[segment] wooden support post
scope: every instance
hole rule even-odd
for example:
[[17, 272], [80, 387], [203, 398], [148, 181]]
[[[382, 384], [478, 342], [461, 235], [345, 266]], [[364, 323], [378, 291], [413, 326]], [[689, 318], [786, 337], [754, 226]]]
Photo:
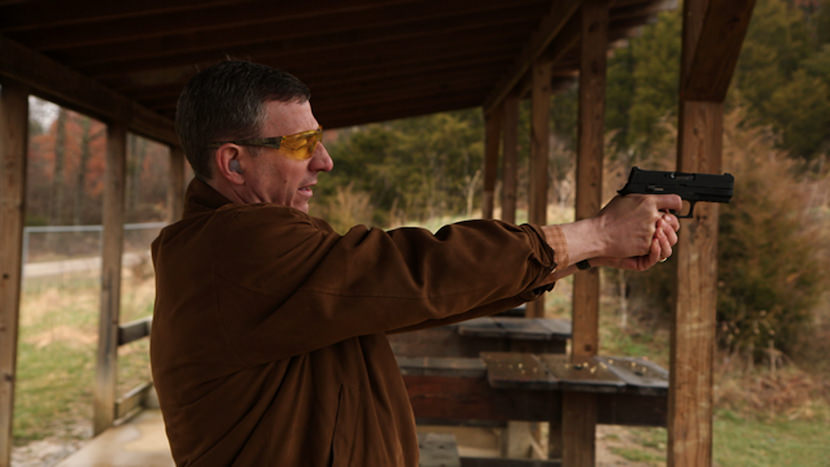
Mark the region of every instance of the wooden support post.
[[[718, 207], [717, 203], [701, 203], [695, 206], [693, 219], [684, 222], [676, 249], [677, 265], [677, 299], [671, 336], [669, 408], [668, 423], [668, 464], [680, 466], [712, 465], [712, 443], [713, 363], [715, 343], [717, 288], [717, 251]], [[722, 102], [681, 102], [678, 170], [688, 172], [719, 173], [721, 164], [722, 118]]]
[[126, 126], [120, 123], [109, 123], [107, 135], [107, 162], [105, 174], [105, 188], [103, 210], [102, 264], [101, 277], [101, 291], [95, 390], [94, 395], [94, 419], [93, 428], [96, 435], [102, 432], [112, 425], [115, 418], [117, 377], [118, 325], [119, 327], [121, 273], [124, 231], [125, 197], [125, 175], [127, 134]]
[[[549, 120], [551, 93], [552, 62], [546, 59], [540, 59], [535, 62], [532, 69], [531, 114], [530, 181], [529, 200], [529, 212], [528, 216], [531, 223], [542, 224], [547, 224], [549, 136]], [[536, 300], [527, 304], [526, 317], [544, 317], [544, 295]]]
[[184, 203], [185, 181], [185, 159], [183, 150], [177, 146], [170, 146], [170, 164], [169, 177], [170, 177], [167, 195], [168, 219], [169, 222], [174, 222], [181, 219], [183, 213]]
[[0, 466], [9, 466], [11, 461], [12, 435], [19, 316], [20, 294], [22, 278], [22, 240], [25, 217], [26, 163], [28, 128], [28, 91], [26, 87], [10, 80], [3, 80], [0, 92], [0, 242]]
[[[705, 203], [695, 207], [694, 218], [684, 221], [676, 251], [677, 263], [677, 298], [671, 335], [667, 462], [670, 466], [712, 465], [713, 366], [716, 332], [718, 204]], [[678, 171], [720, 173], [722, 169], [723, 102], [754, 5], [754, 0], [686, 0], [683, 5], [683, 25], [678, 136]]]
[[482, 218], [491, 220], [494, 216], [494, 209], [495, 187], [497, 176], [500, 137], [501, 129], [501, 115], [497, 108], [494, 112], [485, 113], [485, 148], [484, 161], [482, 213]]
[[[608, 12], [608, 1], [592, 0], [583, 3], [581, 14], [578, 141], [576, 198], [575, 218], [579, 220], [596, 215], [601, 208], [604, 137], [604, 124]], [[593, 466], [595, 462], [596, 395], [565, 392], [563, 396], [563, 464], [567, 466]], [[581, 362], [597, 354], [599, 343], [598, 339], [600, 278], [597, 268], [577, 273], [574, 277], [573, 292], [573, 314], [572, 361]]]
[[[581, 67], [579, 76], [578, 143], [575, 219], [579, 220], [594, 216], [601, 210], [604, 142], [604, 124], [608, 12], [607, 1], [588, 1], [583, 4], [582, 17]], [[597, 268], [575, 274], [573, 301], [573, 357], [590, 357], [596, 355], [598, 348], [598, 324], [599, 276]]]
[[503, 167], [502, 174], [503, 178], [502, 189], [502, 220], [511, 223], [516, 223], [517, 186], [518, 146], [519, 101], [518, 97], [510, 95], [504, 100], [502, 117], [503, 139]]

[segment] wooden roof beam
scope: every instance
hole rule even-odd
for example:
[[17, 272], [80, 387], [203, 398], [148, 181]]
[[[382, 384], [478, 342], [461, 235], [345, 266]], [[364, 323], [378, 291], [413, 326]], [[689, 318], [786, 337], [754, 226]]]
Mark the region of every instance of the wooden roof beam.
[[[304, 70], [314, 70], [313, 63], [325, 62], [330, 70], [329, 62], [346, 63], [349, 69], [360, 63], [390, 63], [392, 68], [406, 57], [425, 59], [446, 56], [451, 53], [469, 56], [469, 50], [489, 50], [497, 48], [509, 47], [520, 35], [512, 29], [519, 29], [512, 23], [509, 32], [495, 37], [491, 34], [446, 34], [435, 37], [421, 37], [416, 41], [404, 37], [386, 41], [368, 40], [360, 43], [363, 47], [356, 47], [352, 41], [346, 42], [333, 40], [312, 42], [302, 49], [294, 48], [277, 49], [273, 47], [253, 46], [243, 51], [228, 50], [229, 55], [237, 57], [255, 57], [258, 62], [275, 65], [288, 70], [304, 79], [307, 74]], [[84, 68], [84, 73], [96, 79], [111, 83], [116, 88], [132, 86], [148, 86], [169, 83], [179, 83], [182, 74], [191, 75], [200, 67], [211, 65], [221, 58], [215, 51], [179, 57], [166, 57], [158, 59], [137, 61], [114, 66], [98, 65]], [[308, 60], [309, 56], [314, 57], [313, 61]], [[516, 56], [514, 49], [511, 56]], [[454, 46], [448, 47], [448, 42]]]
[[30, 86], [33, 93], [51, 100], [57, 103], [107, 121], [120, 122], [128, 126], [130, 130], [161, 142], [178, 146], [178, 140], [173, 129], [173, 122], [100, 84], [93, 80], [48, 58], [0, 35], [0, 74]]
[[[515, 50], [509, 42], [520, 37], [512, 35], [482, 41], [475, 38], [454, 42], [454, 47], [447, 47], [445, 43], [425, 43], [417, 49], [419, 53], [406, 53], [400, 44], [390, 44], [380, 50], [374, 50], [368, 55], [349, 53], [347, 49], [332, 50], [318, 56], [327, 66], [326, 71], [307, 67], [303, 60], [308, 55], [298, 51], [290, 52], [277, 56], [263, 57], [257, 56], [257, 61], [279, 65], [284, 63], [287, 69], [309, 85], [356, 76], [366, 81], [381, 77], [386, 77], [398, 70], [424, 70], [428, 67], [435, 68], [437, 64], [454, 64], [458, 68], [463, 68], [475, 63], [490, 62], [494, 60], [509, 64], [515, 55]], [[98, 80], [116, 90], [134, 96], [138, 100], [165, 92], [174, 92], [176, 96], [181, 90], [181, 83], [191, 77], [195, 72], [196, 68], [194, 64], [168, 69], [133, 73], [117, 78], [93, 76]], [[487, 55], [470, 55], [469, 50], [473, 47], [479, 47], [488, 51]], [[339, 70], [335, 75], [331, 70]], [[137, 92], [142, 89], [146, 90], [142, 93]]]
[[116, 2], [108, 1], [86, 2], [67, 2], [63, 0], [48, 0], [37, 2], [24, 2], [8, 5], [1, 4], [3, 20], [3, 30], [19, 30], [36, 29], [50, 26], [84, 23], [162, 13], [176, 13], [181, 14], [189, 10], [200, 9], [208, 6], [234, 3], [234, 0], [180, 0], [173, 2], [166, 0], [145, 0], [141, 2], [141, 8], [137, 8], [134, 2]]
[[[424, 21], [446, 21], [453, 16], [464, 16], [485, 11], [498, 12], [517, 7], [511, 0], [480, 0], [473, 3], [463, 0], [445, 0], [439, 10], [428, 2], [413, 2], [409, 0], [361, 1], [342, 2], [328, 9], [309, 8], [304, 3], [246, 3], [208, 7], [183, 14], [172, 15], [165, 13], [136, 17], [120, 18], [96, 23], [93, 28], [86, 24], [75, 24], [16, 32], [8, 36], [27, 44], [31, 48], [42, 52], [103, 45], [131, 45], [138, 41], [159, 40], [178, 45], [185, 40], [195, 43], [214, 41], [218, 36], [224, 42], [239, 35], [255, 38], [273, 34], [275, 30], [287, 37], [309, 37], [324, 31], [331, 33], [338, 31], [346, 33], [364, 29], [369, 25], [383, 24], [387, 26]], [[0, 32], [6, 30], [0, 22]]]
[[567, 0], [554, 0], [547, 14], [541, 19], [539, 28], [531, 37], [517, 58], [512, 68], [504, 78], [500, 80], [484, 103], [485, 112], [489, 112], [499, 107], [504, 99], [508, 96], [525, 77], [535, 61], [546, 51], [563, 28], [572, 18], [578, 10], [581, 3]]
[[[556, 37], [550, 44], [547, 50], [543, 52], [542, 56], [552, 64], [555, 70], [563, 59], [576, 53], [579, 44], [580, 30], [579, 16], [576, 16], [574, 21], [570, 21], [564, 26]], [[572, 73], [554, 72], [552, 75], [552, 93], [559, 89], [562, 84], [567, 82], [571, 82], [579, 75]], [[524, 76], [515, 83], [514, 87], [518, 95], [524, 97], [528, 96], [531, 91], [531, 81], [529, 76]], [[555, 82], [559, 86], [554, 86]]]
[[[415, 56], [411, 61], [402, 58], [401, 62], [381, 62], [360, 66], [351, 67], [345, 66], [339, 67], [336, 62], [325, 61], [331, 69], [338, 69], [344, 71], [333, 76], [331, 71], [308, 73], [297, 76], [310, 87], [314, 99], [319, 89], [334, 88], [339, 91], [348, 90], [351, 86], [365, 88], [367, 82], [385, 81], [393, 83], [389, 91], [399, 91], [404, 84], [394, 84], [411, 79], [414, 75], [423, 81], [442, 82], [445, 73], [464, 73], [471, 82], [483, 71], [498, 75], [498, 69], [494, 62], [508, 63], [513, 56], [508, 48], [490, 49], [489, 57], [456, 55], [445, 58], [437, 57], [433, 62], [426, 62]], [[151, 108], [156, 108], [175, 101], [182, 90], [181, 84], [175, 84], [138, 88], [127, 88], [123, 90], [115, 86], [111, 87], [132, 96], [138, 101]], [[410, 72], [415, 66], [418, 71], [416, 75]]]
[[195, 57], [204, 56], [215, 59], [227, 54], [234, 55], [259, 54], [263, 53], [301, 49], [308, 51], [337, 47], [340, 43], [354, 47], [361, 45], [383, 47], [385, 43], [403, 39], [416, 43], [438, 37], [451, 41], [467, 35], [485, 36], [501, 28], [515, 28], [528, 27], [527, 12], [519, 6], [507, 9], [463, 14], [458, 14], [459, 21], [409, 21], [393, 24], [379, 24], [358, 28], [335, 26], [342, 23], [342, 18], [333, 18], [328, 22], [314, 25], [325, 32], [317, 35], [310, 34], [308, 25], [303, 23], [281, 28], [278, 36], [266, 34], [274, 27], [257, 28], [227, 29], [225, 36], [215, 32], [192, 35], [171, 35], [159, 38], [149, 38], [136, 43], [123, 42], [106, 46], [63, 50], [53, 55], [60, 60], [75, 63], [79, 69], [85, 72], [96, 66], [120, 68], [136, 61], [156, 60], [163, 57], [172, 57], [178, 62], [193, 62]]
[[709, 0], [704, 18], [699, 25], [699, 37], [691, 54], [691, 61], [681, 86], [681, 98], [688, 100], [722, 102], [725, 98], [751, 17], [755, 0]]

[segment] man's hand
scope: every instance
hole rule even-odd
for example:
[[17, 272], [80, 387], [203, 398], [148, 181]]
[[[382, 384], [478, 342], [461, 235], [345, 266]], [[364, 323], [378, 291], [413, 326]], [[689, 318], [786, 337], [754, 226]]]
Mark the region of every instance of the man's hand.
[[[601, 265], [641, 271], [649, 268], [658, 262], [667, 259], [672, 253], [672, 248], [676, 243], [679, 220], [667, 210], [678, 210], [682, 208], [682, 199], [676, 195], [647, 195], [632, 194], [625, 196], [617, 196], [603, 208], [596, 217], [559, 226], [566, 241], [570, 266], [586, 258], [595, 266]], [[566, 275], [574, 271], [561, 263], [556, 275]]]
[[673, 215], [669, 214], [665, 214], [657, 221], [655, 233], [652, 239], [648, 254], [639, 256], [623, 258], [602, 257], [591, 259], [591, 264], [595, 266], [607, 266], [630, 270], [641, 271], [647, 270], [658, 262], [664, 261], [670, 257], [673, 251], [672, 246], [676, 244], [678, 240], [677, 233], [679, 229], [679, 220]]
[[[658, 222], [666, 217], [675, 219], [673, 224], [679, 228], [679, 224], [674, 216], [664, 212], [670, 209], [679, 210], [682, 206], [682, 199], [676, 195], [633, 195], [617, 196], [602, 209], [597, 217], [599, 224], [598, 228], [605, 246], [604, 254], [596, 255], [601, 257], [622, 258], [636, 257], [650, 254], [655, 239], [659, 239], [656, 233], [659, 229]], [[663, 229], [666, 234], [672, 229]]]

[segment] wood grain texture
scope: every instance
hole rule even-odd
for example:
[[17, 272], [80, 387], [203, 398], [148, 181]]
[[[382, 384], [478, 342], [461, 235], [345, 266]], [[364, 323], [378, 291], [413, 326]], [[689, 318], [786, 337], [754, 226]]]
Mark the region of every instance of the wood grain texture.
[[105, 120], [123, 121], [136, 132], [162, 142], [178, 144], [171, 120], [163, 117], [91, 79], [43, 55], [29, 49], [15, 42], [0, 36], [0, 76], [5, 75], [28, 85], [34, 93], [58, 103]]
[[26, 173], [26, 159], [28, 128], [28, 91], [25, 86], [10, 80], [3, 80], [0, 92], [0, 246], [0, 331], [0, 465], [9, 465], [11, 456], [13, 415], [20, 300], [22, 261], [22, 237], [25, 213]]
[[500, 112], [494, 112], [489, 114], [485, 114], [485, 148], [483, 174], [482, 218], [487, 219], [492, 219], [494, 215], [495, 188], [497, 176], [499, 153], [501, 137], [501, 127], [502, 120]]
[[522, 51], [516, 58], [511, 70], [496, 86], [485, 102], [485, 108], [489, 109], [498, 106], [506, 97], [517, 89], [526, 75], [533, 73], [539, 58], [543, 56], [568, 22], [578, 12], [579, 2], [559, 0], [551, 3], [550, 11], [541, 19], [539, 27], [527, 42]]
[[[724, 100], [736, 65], [751, 17], [756, 0], [709, 0], [705, 13], [699, 24], [697, 34], [698, 38], [693, 51], [689, 53], [689, 66], [686, 70], [680, 94], [682, 99], [719, 102]], [[701, 17], [696, 13], [695, 18]]]
[[[532, 69], [530, 165], [529, 176], [530, 181], [529, 196], [529, 222], [541, 225], [547, 224], [548, 167], [549, 147], [549, 117], [550, 111], [552, 62], [545, 60], [535, 62]], [[544, 317], [544, 295], [532, 302], [528, 303], [526, 317]]]
[[[717, 252], [718, 204], [703, 203], [696, 207], [694, 218], [684, 221], [676, 249], [677, 265], [677, 297], [671, 334], [667, 462], [673, 466], [712, 465], [712, 442], [713, 362], [714, 355], [717, 294]], [[677, 166], [683, 172], [720, 173], [722, 166], [723, 98], [734, 63], [729, 63], [731, 54], [737, 55], [741, 40], [735, 45], [731, 39], [719, 50], [718, 31], [713, 30], [715, 7], [723, 6], [720, 1], [691, 0], [684, 3], [682, 64], [680, 88], [682, 92], [679, 111]], [[703, 59], [721, 68], [716, 76], [703, 76], [691, 69]], [[752, 6], [748, 2], [740, 1], [728, 6], [748, 14]], [[692, 88], [707, 91], [699, 95], [685, 91]], [[692, 97], [704, 97], [710, 101], [692, 100]]]
[[[606, 52], [608, 37], [608, 13], [609, 5], [607, 1], [596, 0], [583, 2], [581, 14], [578, 141], [575, 219], [580, 220], [596, 215], [601, 208], [602, 194], [602, 181], [606, 71]], [[570, 466], [593, 466], [595, 459], [595, 437], [597, 401], [595, 396], [569, 393], [563, 395], [562, 443], [564, 464]], [[600, 286], [599, 271], [595, 268], [590, 270], [578, 272], [574, 277], [573, 290], [573, 313], [572, 363], [580, 362], [597, 354], [599, 345], [599, 304]]]
[[503, 124], [502, 139], [503, 143], [502, 188], [502, 198], [501, 202], [502, 212], [502, 220], [511, 223], [516, 223], [517, 190], [518, 182], [518, 136], [519, 114], [519, 98], [511, 95], [504, 100], [502, 118]]
[[563, 466], [594, 466], [596, 457], [595, 450], [595, 429], [597, 422], [597, 412], [598, 406], [596, 394], [591, 394], [572, 392], [564, 392], [562, 396], [562, 406]]
[[[677, 265], [677, 301], [671, 335], [670, 372], [668, 461], [670, 465], [712, 465], [712, 435], [713, 363], [715, 343], [717, 290], [717, 253], [718, 205], [714, 203], [702, 203], [695, 207], [694, 217], [684, 222], [676, 249]], [[678, 167], [680, 171], [716, 173], [720, 172], [723, 110], [721, 103], [681, 101], [681, 132]]]
[[125, 209], [125, 178], [127, 129], [123, 123], [109, 123], [107, 135], [107, 164], [105, 172], [105, 187], [103, 209], [102, 264], [101, 279], [101, 291], [95, 388], [94, 393], [94, 405], [93, 428], [96, 435], [102, 432], [112, 424], [115, 418], [116, 405], [118, 336], [120, 315], [120, 295]]

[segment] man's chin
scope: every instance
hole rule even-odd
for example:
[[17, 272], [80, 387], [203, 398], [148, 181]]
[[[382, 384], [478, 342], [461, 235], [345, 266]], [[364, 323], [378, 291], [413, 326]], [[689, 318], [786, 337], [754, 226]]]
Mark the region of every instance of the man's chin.
[[296, 209], [308, 214], [309, 210], [309, 202], [307, 201], [303, 201], [292, 206]]

